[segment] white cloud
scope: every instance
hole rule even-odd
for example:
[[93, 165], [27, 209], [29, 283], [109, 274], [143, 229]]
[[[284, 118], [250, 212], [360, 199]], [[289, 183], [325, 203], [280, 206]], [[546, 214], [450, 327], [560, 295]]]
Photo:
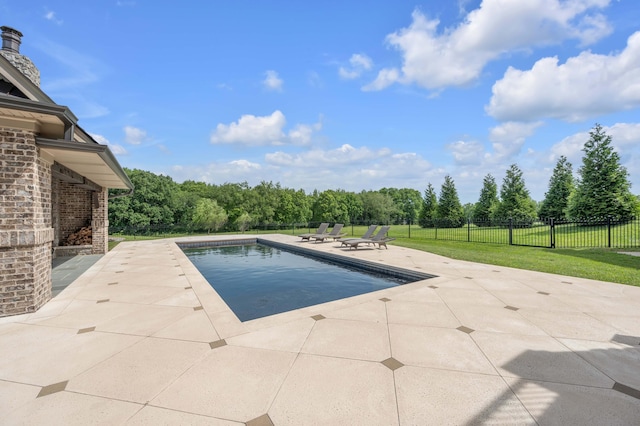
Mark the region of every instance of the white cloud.
[[89, 134], [93, 139], [100, 144], [108, 146], [111, 151], [114, 155], [128, 155], [127, 149], [122, 146], [117, 144], [113, 144], [105, 137], [101, 135], [97, 134]]
[[460, 140], [446, 145], [446, 147], [452, 154], [455, 164], [464, 168], [469, 167], [481, 167], [494, 168], [514, 161], [521, 151], [527, 138], [534, 134], [536, 128], [542, 125], [542, 122], [529, 123], [511, 122], [507, 122], [490, 129], [488, 137], [492, 144], [492, 151], [487, 151], [482, 143], [475, 141], [468, 141]]
[[101, 62], [94, 57], [78, 52], [66, 46], [47, 40], [39, 39], [37, 48], [64, 68], [64, 70], [59, 73], [65, 77], [58, 77], [55, 75], [50, 75], [47, 80], [43, 82], [43, 90], [48, 93], [53, 92], [81, 92], [83, 87], [100, 81], [100, 74], [108, 70], [109, 66]]
[[486, 154], [487, 158], [493, 161], [509, 161], [520, 153], [522, 147], [527, 137], [533, 135], [535, 129], [543, 124], [542, 122], [527, 123], [515, 122], [506, 122], [491, 129], [489, 135], [489, 139], [492, 143], [493, 150], [493, 154]]
[[314, 71], [312, 71], [308, 73], [307, 78], [308, 84], [312, 87], [320, 88], [324, 85], [323, 81], [318, 73]]
[[147, 140], [148, 139], [146, 131], [132, 126], [125, 126], [123, 130], [125, 134], [125, 141], [130, 144], [134, 145], [138, 145]]
[[339, 70], [339, 74], [341, 78], [346, 79], [353, 79], [357, 78], [361, 76], [364, 71], [370, 70], [373, 66], [373, 62], [367, 55], [363, 54], [353, 54], [349, 61], [349, 67], [340, 66]]
[[248, 114], [240, 117], [237, 122], [233, 122], [229, 124], [218, 124], [210, 139], [211, 143], [216, 144], [226, 143], [253, 146], [280, 145], [290, 144], [295, 145], [306, 145], [310, 144], [314, 133], [322, 128], [322, 124], [319, 122], [311, 125], [305, 124], [298, 124], [286, 134], [284, 128], [286, 124], [286, 119], [284, 115], [281, 111], [277, 110], [268, 116], [256, 116]]
[[445, 147], [451, 152], [456, 164], [461, 165], [472, 165], [481, 163], [484, 156], [485, 150], [484, 145], [476, 141], [464, 141], [460, 140], [449, 144]]
[[58, 18], [56, 15], [56, 13], [52, 11], [47, 11], [44, 16], [45, 19], [54, 23], [57, 25], [61, 25], [63, 24], [63, 20]]
[[322, 128], [321, 123], [317, 123], [313, 125], [309, 125], [299, 124], [294, 127], [294, 129], [290, 130], [288, 134], [288, 138], [291, 143], [295, 145], [309, 145], [312, 140], [312, 136], [314, 131], [318, 131]]
[[454, 28], [445, 28], [441, 33], [437, 32], [440, 22], [436, 19], [430, 19], [418, 10], [413, 11], [411, 24], [387, 36], [386, 41], [391, 47], [401, 52], [403, 63], [401, 73], [395, 68], [382, 69], [375, 81], [366, 86], [367, 90], [380, 90], [394, 82], [417, 85], [431, 90], [440, 89], [449, 86], [463, 86], [474, 82], [479, 76], [487, 63], [510, 51], [559, 43], [567, 39], [576, 39], [582, 44], [592, 43], [609, 34], [612, 30], [603, 16], [591, 10], [607, 7], [610, 0], [575, 0], [571, 1], [549, 0], [523, 0], [517, 1], [483, 0], [478, 8], [468, 13], [461, 24]]
[[374, 81], [362, 87], [362, 91], [376, 91], [381, 90], [391, 85], [396, 82], [400, 79], [400, 70], [393, 68], [388, 69], [383, 69], [379, 71], [378, 75]]
[[307, 168], [311, 165], [315, 168], [335, 167], [346, 164], [361, 164], [366, 163], [375, 159], [389, 154], [388, 150], [384, 150], [376, 152], [371, 150], [366, 147], [356, 148], [348, 144], [345, 144], [340, 147], [332, 150], [326, 150], [316, 149], [298, 154], [289, 154], [281, 151], [265, 155], [266, 162], [271, 165]]
[[227, 125], [222, 123], [218, 124], [210, 139], [211, 143], [215, 144], [222, 143], [235, 143], [253, 146], [280, 144], [284, 136], [283, 129], [286, 123], [285, 115], [281, 111], [277, 110], [268, 116], [256, 116], [248, 114], [241, 116], [237, 122], [233, 122]]
[[426, 187], [425, 179], [442, 174], [442, 170], [435, 170], [429, 162], [416, 153], [394, 153], [388, 148], [374, 150], [367, 147], [356, 147], [346, 144], [335, 149], [323, 150], [318, 149], [298, 154], [287, 153], [281, 151], [267, 154], [262, 162], [245, 159], [223, 162], [216, 162], [201, 166], [173, 166], [170, 174], [178, 181], [193, 179], [212, 183], [235, 182], [247, 182], [253, 186], [264, 180], [279, 182], [282, 186], [304, 190], [309, 193], [314, 190], [339, 189], [358, 192], [364, 189], [378, 189], [383, 187], [412, 188], [422, 188]]
[[549, 57], [538, 60], [530, 70], [524, 71], [509, 67], [503, 78], [495, 83], [492, 90], [493, 95], [485, 110], [492, 116], [501, 120], [528, 120], [546, 117], [556, 118], [568, 121], [578, 121], [601, 114], [634, 108], [640, 106], [640, 32], [635, 32], [628, 40], [626, 48], [617, 55], [600, 55], [586, 51], [575, 57], [569, 58], [564, 64], [558, 65], [558, 57]]
[[265, 78], [262, 83], [264, 87], [268, 90], [273, 91], [282, 91], [283, 81], [279, 76], [277, 72], [273, 70], [268, 70], [265, 74]]

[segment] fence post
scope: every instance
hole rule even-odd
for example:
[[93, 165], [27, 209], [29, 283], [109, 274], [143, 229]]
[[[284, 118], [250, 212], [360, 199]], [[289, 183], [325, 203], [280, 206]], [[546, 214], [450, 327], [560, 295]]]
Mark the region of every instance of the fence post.
[[608, 241], [608, 248], [611, 248], [611, 216], [607, 216], [607, 223]]
[[549, 225], [550, 223], [550, 246], [551, 248], [555, 248], [555, 228], [554, 219], [552, 218], [548, 219], [550, 220]]
[[411, 236], [411, 220], [408, 220], [408, 237], [410, 240]]
[[469, 216], [467, 219], [467, 227], [468, 233], [467, 231], [468, 237], [468, 242], [470, 242], [470, 226], [471, 220]]
[[513, 245], [513, 218], [510, 217], [509, 220], [509, 245]]

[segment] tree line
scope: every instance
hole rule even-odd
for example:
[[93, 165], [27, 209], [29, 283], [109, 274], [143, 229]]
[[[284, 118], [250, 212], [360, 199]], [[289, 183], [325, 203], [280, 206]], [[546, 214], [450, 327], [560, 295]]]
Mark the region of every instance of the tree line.
[[[112, 227], [188, 224], [196, 229], [217, 230], [224, 226], [229, 229], [243, 231], [253, 226], [263, 224], [305, 224], [311, 222], [337, 222], [347, 224], [364, 222], [391, 223], [416, 222], [421, 204], [421, 195], [418, 190], [406, 188], [383, 188], [377, 191], [363, 191], [359, 193], [338, 190], [314, 191], [308, 195], [304, 190], [283, 187], [278, 183], [263, 181], [252, 187], [245, 183], [226, 183], [219, 185], [189, 180], [178, 184], [170, 177], [142, 170], [124, 168], [135, 187], [134, 193], [130, 196], [109, 199], [109, 222]], [[111, 190], [111, 195], [119, 195], [123, 191]]]
[[[352, 192], [341, 190], [314, 191], [308, 195], [304, 190], [283, 187], [278, 183], [262, 181], [253, 188], [246, 183], [226, 183], [219, 185], [189, 180], [178, 184], [170, 177], [136, 169], [124, 169], [135, 187], [134, 195], [109, 199], [109, 224], [115, 227], [184, 224], [203, 230], [217, 230], [223, 227], [240, 231], [262, 224], [305, 224], [310, 222], [367, 223], [418, 223], [423, 227], [459, 227], [471, 220], [478, 225], [490, 225], [507, 218], [523, 222], [532, 222], [539, 217], [556, 219], [604, 217], [631, 217], [640, 213], [640, 199], [631, 193], [627, 170], [620, 165], [620, 158], [611, 145], [611, 137], [605, 134], [601, 126], [596, 124], [583, 148], [583, 163], [578, 172], [578, 177], [574, 178], [571, 164], [563, 155], [559, 158], [549, 182], [549, 187], [542, 202], [537, 203], [530, 197], [520, 168], [514, 163], [507, 170], [499, 192], [494, 176], [486, 174], [477, 202], [462, 205], [459, 200], [454, 180], [447, 174], [438, 195], [429, 182], [423, 196], [418, 190], [407, 188], [385, 188], [375, 191]], [[111, 190], [109, 195], [120, 195], [121, 191]]]
[[463, 208], [459, 201], [454, 182], [450, 176], [446, 176], [438, 198], [430, 182], [425, 191], [418, 223], [423, 227], [458, 227], [469, 221], [479, 226], [489, 226], [504, 223], [507, 218], [520, 224], [530, 224], [538, 218], [551, 219], [562, 221], [573, 219], [599, 219], [609, 217], [620, 219], [630, 218], [640, 214], [640, 197], [631, 194], [627, 170], [621, 165], [619, 155], [612, 146], [612, 138], [603, 131], [602, 127], [597, 123], [590, 133], [590, 137], [583, 147], [583, 163], [578, 172], [578, 178], [574, 178], [572, 165], [565, 156], [560, 156], [553, 171], [544, 200], [540, 204], [534, 201], [526, 187], [522, 172], [516, 164], [512, 164], [506, 172], [499, 192], [495, 179], [491, 174], [485, 175], [477, 204], [471, 207]]

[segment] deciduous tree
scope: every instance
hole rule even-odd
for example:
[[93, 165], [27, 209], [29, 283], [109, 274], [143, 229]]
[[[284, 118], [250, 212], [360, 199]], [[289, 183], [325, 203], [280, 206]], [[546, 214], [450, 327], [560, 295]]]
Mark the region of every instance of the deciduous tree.
[[202, 198], [197, 202], [193, 217], [193, 223], [197, 226], [207, 230], [208, 234], [212, 230], [216, 231], [222, 227], [227, 222], [228, 217], [224, 209], [215, 202], [217, 201], [206, 198]]

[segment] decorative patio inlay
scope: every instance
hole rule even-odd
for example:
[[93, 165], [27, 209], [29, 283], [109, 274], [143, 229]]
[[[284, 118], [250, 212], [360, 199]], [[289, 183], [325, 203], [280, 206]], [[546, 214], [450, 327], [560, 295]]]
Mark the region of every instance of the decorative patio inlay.
[[209, 343], [211, 349], [220, 348], [218, 347], [226, 346], [227, 344], [225, 340], [223, 339], [215, 341]]
[[97, 300], [96, 303], [103, 303], [108, 302], [111, 300], [109, 299], [100, 299], [102, 300]]
[[203, 310], [203, 306], [197, 306], [193, 308], [194, 311], [198, 311]]
[[269, 414], [264, 414], [264, 415], [248, 421], [244, 424], [247, 426], [274, 426], [274, 424], [268, 415]]
[[474, 329], [469, 328], [465, 326], [459, 326], [461, 327], [457, 327], [457, 331], [458, 330], [465, 333], [469, 334], [475, 331]]
[[179, 276], [185, 276], [184, 272], [183, 274], [179, 274]]
[[381, 300], [379, 301], [387, 302], [391, 301], [391, 299], [384, 297], [378, 300]]
[[629, 396], [633, 397], [637, 399], [640, 399], [640, 390], [633, 388], [617, 382], [615, 382], [612, 388], [612, 389], [620, 392]]
[[320, 314], [315, 315], [311, 316], [311, 318], [317, 321], [325, 319], [326, 317]]
[[382, 361], [381, 362], [381, 363], [391, 370], [394, 371], [404, 366], [404, 364], [392, 357], [389, 358]]
[[66, 386], [68, 383], [68, 381], [62, 381], [64, 382], [60, 382], [42, 387], [40, 392], [39, 393], [36, 397], [37, 398], [45, 396], [65, 390]]
[[190, 286], [186, 286], [188, 287], [184, 287], [184, 289], [189, 289], [193, 288]]
[[518, 311], [519, 309], [519, 308], [511, 306], [506, 306], [503, 308], [514, 311]]
[[78, 330], [77, 334], [81, 334], [90, 332], [94, 331], [96, 327], [94, 325], [93, 327], [83, 328]]

